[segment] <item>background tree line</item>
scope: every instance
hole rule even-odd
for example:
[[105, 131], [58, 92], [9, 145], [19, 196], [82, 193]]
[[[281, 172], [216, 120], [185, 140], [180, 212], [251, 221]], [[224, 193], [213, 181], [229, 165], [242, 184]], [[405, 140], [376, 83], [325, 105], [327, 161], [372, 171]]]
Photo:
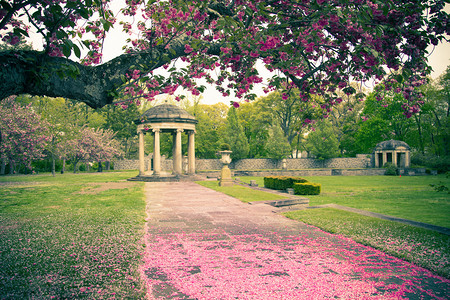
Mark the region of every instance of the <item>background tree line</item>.
[[[381, 94], [376, 88], [364, 102], [356, 96], [342, 95], [341, 102], [337, 103], [326, 119], [319, 118], [323, 108], [297, 98], [298, 90], [292, 89], [289, 97], [277, 91], [243, 104], [238, 108], [220, 103], [209, 105], [201, 103], [201, 97], [189, 97], [179, 102], [170, 97], [164, 100], [182, 107], [197, 118], [196, 153], [197, 158], [217, 158], [217, 153], [223, 144], [228, 144], [233, 152], [233, 159], [250, 158], [267, 158], [280, 159], [288, 157], [300, 157], [301, 152], [307, 152], [310, 156], [322, 159], [337, 157], [352, 157], [359, 153], [371, 153], [375, 145], [383, 140], [394, 139], [405, 141], [413, 150], [412, 163], [447, 170], [449, 165], [450, 113], [450, 67], [437, 79], [420, 87], [425, 99], [421, 111], [407, 118], [401, 108], [405, 101], [402, 95], [393, 91]], [[2, 134], [1, 151], [2, 157], [1, 174], [31, 170], [40, 171], [52, 171], [87, 169], [94, 163], [94, 169], [109, 168], [109, 162], [115, 158], [137, 159], [137, 135], [134, 121], [146, 110], [160, 102], [144, 102], [138, 105], [133, 102], [126, 106], [109, 105], [100, 109], [93, 109], [82, 103], [60, 98], [20, 96], [15, 99], [1, 102], [2, 119], [0, 123]], [[161, 152], [169, 159], [172, 154], [172, 138], [169, 133], [161, 136]], [[152, 153], [153, 139], [151, 135], [146, 135], [146, 154]]]

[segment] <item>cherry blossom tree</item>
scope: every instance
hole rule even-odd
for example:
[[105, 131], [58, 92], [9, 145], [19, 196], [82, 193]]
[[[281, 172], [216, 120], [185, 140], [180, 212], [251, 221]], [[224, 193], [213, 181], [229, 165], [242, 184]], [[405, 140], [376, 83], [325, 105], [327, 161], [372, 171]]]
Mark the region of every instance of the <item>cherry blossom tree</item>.
[[123, 152], [118, 141], [114, 139], [115, 134], [112, 130], [97, 128], [99, 129], [91, 129], [87, 130], [84, 142], [88, 141], [92, 144], [86, 146], [89, 150], [88, 160], [94, 161], [98, 162], [99, 167], [98, 171], [101, 172], [102, 170], [102, 162], [108, 162], [117, 157], [123, 156]]
[[59, 153], [71, 161], [74, 167], [74, 174], [77, 170], [77, 166], [79, 162], [90, 162], [95, 161], [99, 162], [99, 166], [103, 162], [112, 160], [113, 158], [121, 156], [123, 154], [118, 141], [114, 140], [114, 134], [113, 130], [95, 129], [88, 127], [84, 127], [80, 132], [78, 137], [68, 140], [58, 145], [60, 149]]
[[11, 96], [0, 102], [0, 156], [2, 160], [1, 174], [5, 174], [5, 167], [8, 162], [11, 175], [19, 165], [24, 165], [26, 168], [31, 169], [31, 162], [44, 157], [44, 150], [50, 138], [48, 134], [48, 123], [40, 118], [32, 109], [30, 105], [26, 106], [21, 106], [15, 101], [15, 97]]
[[[0, 99], [13, 94], [27, 93], [34, 95], [60, 96], [83, 101], [93, 107], [100, 107], [113, 102], [118, 95], [127, 94], [130, 99], [151, 99], [159, 93], [173, 94], [180, 86], [196, 95], [204, 89], [195, 82], [201, 77], [214, 86], [225, 96], [232, 94], [242, 99], [253, 99], [252, 88], [264, 81], [254, 64], [261, 62], [273, 74], [266, 86], [266, 92], [282, 88], [287, 98], [292, 87], [299, 88], [299, 101], [317, 101], [324, 115], [328, 115], [333, 106], [341, 101], [337, 91], [352, 94], [359, 92], [349, 85], [351, 80], [360, 82], [386, 79], [386, 88], [391, 83], [399, 83], [407, 101], [403, 109], [417, 113], [422, 102], [417, 90], [430, 70], [427, 64], [427, 47], [445, 40], [445, 34], [449, 33], [449, 16], [443, 10], [446, 0], [278, 0], [218, 0], [210, 1], [190, 0], [186, 1], [128, 0], [118, 16], [114, 16], [109, 8], [111, 1], [105, 0], [71, 1], [15, 0], [0, 2], [0, 28], [3, 32], [3, 41], [13, 44], [28, 35], [29, 27], [41, 34], [45, 42], [44, 51], [19, 51], [13, 50], [0, 52]], [[129, 38], [124, 54], [102, 64], [102, 47], [105, 36], [113, 25], [122, 26], [124, 31], [138, 34]], [[79, 62], [67, 59], [72, 53], [80, 59], [86, 50], [88, 54]], [[162, 66], [169, 74], [164, 76], [153, 72]], [[390, 78], [391, 71], [397, 71]]]

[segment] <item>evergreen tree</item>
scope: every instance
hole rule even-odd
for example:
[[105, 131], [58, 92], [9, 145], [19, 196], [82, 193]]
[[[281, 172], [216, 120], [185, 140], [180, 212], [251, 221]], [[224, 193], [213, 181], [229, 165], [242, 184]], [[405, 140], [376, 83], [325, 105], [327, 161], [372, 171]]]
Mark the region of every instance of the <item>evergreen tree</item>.
[[247, 158], [249, 151], [249, 145], [246, 137], [244, 133], [242, 125], [239, 123], [235, 107], [231, 107], [228, 112], [227, 119], [227, 124], [226, 131], [225, 142], [231, 146], [231, 151], [234, 151], [231, 155], [232, 159], [236, 160], [238, 159]]
[[291, 147], [289, 143], [283, 133], [282, 129], [278, 126], [272, 126], [269, 132], [269, 137], [265, 148], [269, 157], [275, 159], [279, 160], [288, 157], [291, 153]]
[[329, 120], [325, 120], [317, 123], [315, 130], [308, 135], [307, 140], [307, 146], [312, 154], [317, 158], [322, 159], [327, 159], [339, 156], [339, 143], [335, 133], [333, 130], [331, 122]]

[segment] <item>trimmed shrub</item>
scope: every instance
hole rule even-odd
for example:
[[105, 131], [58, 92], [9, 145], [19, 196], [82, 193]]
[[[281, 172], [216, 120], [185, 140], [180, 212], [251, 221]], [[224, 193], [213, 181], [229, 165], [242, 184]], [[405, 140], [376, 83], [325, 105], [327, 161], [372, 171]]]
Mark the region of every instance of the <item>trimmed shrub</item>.
[[304, 183], [295, 183], [293, 186], [294, 190], [294, 194], [299, 195], [319, 195], [321, 191], [321, 184], [306, 182]]
[[386, 175], [390, 176], [394, 176], [399, 175], [399, 172], [398, 167], [391, 163], [386, 163], [383, 167], [386, 169], [385, 174]]
[[268, 177], [264, 177], [264, 186], [267, 188], [278, 190], [285, 190], [288, 188], [293, 188], [294, 183], [303, 183], [307, 182], [307, 180], [303, 178], [299, 177], [289, 176], [266, 176]]

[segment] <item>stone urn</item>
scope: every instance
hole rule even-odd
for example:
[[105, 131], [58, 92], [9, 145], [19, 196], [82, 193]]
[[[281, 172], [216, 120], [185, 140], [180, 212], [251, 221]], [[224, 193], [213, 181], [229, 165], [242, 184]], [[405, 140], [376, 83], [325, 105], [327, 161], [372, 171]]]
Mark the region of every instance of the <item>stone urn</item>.
[[226, 150], [222, 151], [219, 151], [219, 153], [221, 156], [220, 161], [221, 161], [223, 165], [229, 165], [231, 162], [232, 161], [231, 156], [232, 151]]
[[231, 176], [231, 171], [228, 166], [231, 162], [232, 160], [230, 154], [231, 156], [232, 151], [226, 150], [222, 151], [218, 151], [221, 156], [220, 160], [223, 166], [222, 165], [221, 173], [219, 181], [219, 185], [222, 186], [232, 186], [233, 182]]

